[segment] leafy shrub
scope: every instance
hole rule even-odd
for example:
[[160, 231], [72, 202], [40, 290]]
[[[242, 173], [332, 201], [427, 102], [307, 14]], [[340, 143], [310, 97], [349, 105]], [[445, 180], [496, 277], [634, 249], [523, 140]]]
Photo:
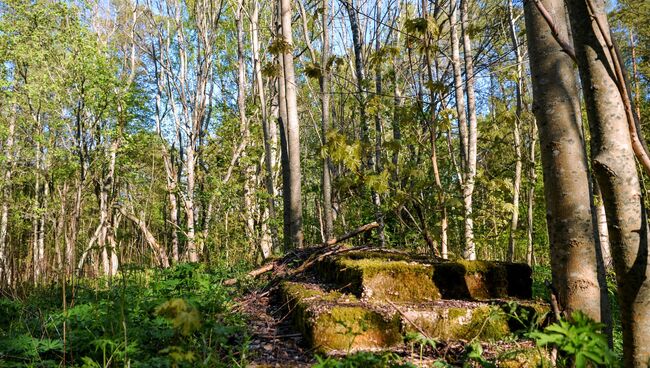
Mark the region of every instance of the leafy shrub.
[[617, 365], [616, 356], [609, 348], [606, 336], [601, 332], [605, 325], [596, 322], [580, 311], [574, 312], [569, 320], [561, 320], [547, 327], [542, 331], [536, 331], [528, 334], [531, 338], [535, 339], [538, 346], [544, 346], [551, 345], [557, 347], [566, 357], [564, 365], [572, 365], [578, 368], [602, 366], [613, 367]]
[[319, 362], [312, 367], [316, 368], [415, 368], [415, 366], [407, 362], [405, 362], [397, 354], [391, 353], [376, 354], [367, 352], [354, 353], [343, 358], [338, 359], [330, 357], [326, 358], [316, 357]]
[[[181, 264], [166, 270], [148, 270], [124, 268], [124, 272], [111, 280], [78, 280], [76, 285], [66, 285], [68, 308], [64, 311], [62, 307], [61, 288], [55, 285], [35, 290], [22, 301], [0, 298], [0, 366], [15, 367], [21, 366], [59, 367], [65, 358], [66, 366], [77, 367], [109, 367], [129, 365], [133, 367], [226, 367], [243, 363], [248, 338], [243, 318], [233, 311], [232, 294], [220, 284], [222, 280], [232, 275], [221, 269], [210, 270], [203, 266], [191, 264]], [[64, 323], [66, 336], [65, 345], [63, 339]]]

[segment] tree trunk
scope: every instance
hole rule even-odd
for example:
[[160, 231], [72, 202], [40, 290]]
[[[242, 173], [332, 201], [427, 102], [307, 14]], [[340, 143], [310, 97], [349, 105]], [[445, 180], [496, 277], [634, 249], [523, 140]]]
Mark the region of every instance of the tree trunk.
[[270, 237], [271, 243], [269, 248], [262, 244], [262, 252], [264, 257], [268, 257], [274, 249], [277, 249], [278, 243], [278, 239], [277, 228], [275, 224], [276, 215], [275, 202], [276, 191], [274, 181], [274, 168], [275, 154], [272, 147], [275, 142], [272, 142], [264, 84], [261, 68], [259, 34], [259, 0], [254, 0], [254, 8], [251, 17], [251, 43], [253, 58], [253, 65], [262, 118], [264, 153], [265, 177], [265, 183], [268, 197], [267, 201], [268, 209], [268, 214], [265, 218], [266, 225], [270, 232]]
[[[353, 0], [343, 2], [347, 11], [351, 29], [354, 53], [354, 64], [359, 104], [360, 138], [363, 146], [370, 146], [370, 139], [366, 108], [367, 101], [366, 80], [363, 56], [363, 45], [361, 39], [361, 31], [358, 23], [357, 12], [354, 6]], [[379, 153], [376, 146], [381, 144], [381, 122], [377, 119], [375, 124], [377, 139], [380, 141], [375, 143], [375, 153], [366, 154], [362, 152], [362, 167], [366, 168], [370, 168], [377, 173], [379, 163], [375, 156]], [[371, 198], [376, 211], [375, 216], [380, 226], [378, 233], [381, 248], [385, 245], [384, 221], [381, 209], [381, 199], [379, 195], [375, 190], [371, 190]], [[376, 81], [376, 87], [379, 86], [379, 95], [381, 90], [381, 76]]]
[[[282, 182], [283, 216], [283, 246], [285, 251], [289, 250], [293, 247], [291, 233], [291, 192], [289, 189], [291, 185], [290, 180], [289, 153], [287, 131], [286, 123], [288, 119], [287, 114], [286, 94], [284, 72], [284, 60], [281, 54], [278, 58], [281, 72], [277, 80], [277, 90], [278, 120], [280, 143], [280, 158]], [[278, 19], [280, 16], [280, 5], [278, 2]], [[281, 33], [281, 29], [276, 30]]]
[[[445, 192], [441, 181], [438, 163], [438, 158], [436, 142], [437, 140], [438, 109], [431, 107], [431, 119], [429, 123], [429, 133], [431, 150], [430, 159], [432, 166], [437, 193], [437, 199], [441, 214], [440, 221], [440, 251], [435, 247], [433, 242], [429, 240], [429, 236], [425, 236], [426, 240], [430, 247], [432, 254], [439, 256], [443, 254], [447, 257], [447, 246], [448, 238], [447, 233], [448, 223]], [[430, 53], [431, 39], [428, 29], [424, 36], [424, 53], [427, 73], [430, 85], [429, 89], [430, 97], [430, 101], [434, 101], [439, 100], [433, 87], [436, 83], [433, 73]], [[422, 17], [428, 20], [428, 1], [423, 0], [421, 5], [422, 7]], [[423, 224], [423, 230], [428, 233], [421, 211], [418, 214]]]
[[14, 152], [13, 146], [15, 141], [14, 139], [16, 120], [17, 109], [15, 104], [12, 104], [11, 112], [9, 110], [9, 123], [7, 129], [7, 138], [3, 145], [3, 154], [7, 159], [2, 167], [4, 171], [2, 181], [2, 202], [0, 218], [0, 287], [8, 284], [10, 279], [8, 263], [7, 250], [8, 219], [9, 209], [9, 205], [11, 201], [11, 181], [13, 172]]
[[529, 154], [528, 183], [529, 181], [527, 204], [527, 246], [526, 261], [529, 266], [533, 266], [534, 254], [534, 245], [533, 241], [534, 229], [534, 204], [536, 184], [537, 180], [536, 165], [536, 155], [535, 151], [537, 131], [537, 124], [535, 119], [531, 119], [531, 126], [529, 138]]
[[160, 139], [161, 153], [166, 175], [167, 192], [169, 204], [168, 210], [169, 221], [171, 228], [171, 242], [172, 260], [176, 263], [180, 260], [179, 251], [179, 241], [178, 232], [179, 228], [178, 213], [178, 205], [176, 171], [174, 167], [174, 161], [169, 150], [166, 145], [166, 141], [163, 136], [161, 120], [163, 115], [161, 103], [163, 92], [163, 81], [161, 72], [158, 57], [162, 57], [162, 46], [157, 54], [155, 45], [152, 42], [152, 55], [154, 71], [154, 77], [156, 81], [155, 114], [156, 131]]
[[[244, 35], [243, 18], [244, 4], [243, 0], [238, 0], [235, 15], [235, 20], [237, 32], [237, 57], [238, 63], [237, 86], [237, 100], [238, 112], [240, 123], [240, 133], [243, 144], [242, 152], [240, 158], [246, 156], [246, 148], [250, 139], [250, 134], [246, 112], [246, 83], [244, 45]], [[253, 248], [257, 244], [256, 239], [253, 212], [254, 200], [251, 186], [254, 182], [252, 176], [250, 164], [245, 163], [244, 159], [239, 161], [245, 165], [243, 169], [244, 175], [244, 185], [243, 189], [244, 203], [245, 231], [246, 237]]]
[[591, 135], [592, 166], [601, 191], [608, 221], [609, 236], [618, 286], [618, 295], [623, 331], [623, 365], [627, 367], [646, 367], [650, 359], [650, 294], [650, 259], [648, 249], [648, 228], [645, 207], [641, 190], [623, 98], [618, 90], [616, 78], [613, 74], [613, 60], [603, 37], [611, 38], [604, 10], [604, 3], [594, 1], [590, 4], [585, 1], [568, 0], [567, 4], [572, 28], [572, 32], [585, 100]]
[[465, 168], [465, 174], [463, 190], [464, 216], [465, 227], [464, 232], [464, 243], [463, 258], [470, 260], [477, 259], [474, 238], [473, 211], [473, 194], [475, 183], [477, 156], [477, 134], [478, 134], [475, 102], [474, 79], [474, 71], [471, 41], [469, 31], [470, 26], [468, 17], [469, 7], [468, 0], [461, 0], [461, 9], [460, 13], [463, 44], [465, 71], [465, 80], [467, 97], [468, 131], [467, 164]]
[[[322, 0], [322, 39], [320, 87], [321, 97], [321, 126], [322, 146], [327, 147], [327, 135], [330, 129], [330, 74], [329, 59], [330, 55], [329, 22], [330, 17], [329, 0]], [[323, 159], [322, 189], [323, 201], [323, 232], [325, 241], [329, 240], [333, 235], [332, 193], [330, 163], [329, 155], [325, 155]]]
[[462, 71], [460, 57], [460, 43], [458, 35], [458, 8], [456, 0], [450, 2], [450, 30], [452, 53], [451, 60], [454, 77], [454, 85], [456, 108], [458, 119], [458, 126], [460, 147], [461, 165], [461, 171], [463, 171], [467, 164], [468, 150], [467, 115], [465, 105], [465, 99], [463, 90]]
[[[373, 162], [374, 166], [374, 171], [378, 176], [382, 171], [381, 156], [382, 148], [383, 126], [379, 111], [375, 116], [375, 143], [374, 158]], [[380, 226], [378, 231], [380, 247], [385, 247], [385, 226], [384, 215], [381, 206], [381, 197], [379, 193], [373, 190], [371, 195], [374, 203], [376, 212], [375, 217]], [[380, 53], [381, 43], [380, 20], [381, 16], [381, 0], [376, 0], [376, 17], [377, 17], [375, 25], [375, 51], [378, 55]], [[375, 75], [375, 89], [377, 97], [381, 98], [383, 92], [382, 89], [382, 80], [381, 67], [382, 63], [378, 62], [376, 66]]]
[[515, 114], [513, 125], [515, 156], [515, 173], [513, 183], [513, 199], [512, 203], [513, 207], [510, 228], [508, 251], [508, 261], [514, 262], [515, 256], [515, 245], [516, 231], [518, 227], [519, 211], [519, 204], [522, 170], [522, 163], [521, 140], [520, 132], [523, 103], [522, 92], [523, 94], [523, 61], [514, 18], [512, 0], [509, 0], [508, 7], [509, 30], [513, 49], [515, 53], [516, 71], [515, 97], [516, 101]]
[[146, 223], [142, 218], [144, 217], [142, 213], [138, 218], [134, 213], [128, 212], [125, 208], [121, 207], [119, 209], [122, 214], [128, 219], [134, 223], [139, 228], [143, 235], [147, 243], [152, 249], [161, 267], [166, 268], [170, 266], [169, 262], [169, 258], [166, 251], [164, 247], [160, 246], [160, 245], [153, 234], [149, 229]]
[[[43, 195], [42, 191], [43, 185], [42, 181], [43, 181], [42, 175], [43, 171], [41, 145], [40, 139], [35, 145], [35, 155], [34, 159], [35, 165], [34, 196], [33, 200], [32, 225], [32, 247], [31, 251], [32, 257], [33, 279], [34, 284], [38, 284], [40, 282], [42, 275], [42, 260], [40, 251], [42, 235], [40, 229], [41, 223], [41, 219], [44, 215], [42, 212], [42, 200]], [[42, 134], [40, 124], [40, 120], [37, 116], [35, 119], [37, 130], [36, 134], [38, 135]]]
[[303, 245], [302, 212], [301, 187], [300, 141], [298, 113], [296, 90], [295, 73], [293, 59], [293, 46], [291, 20], [291, 0], [280, 0], [280, 5], [282, 36], [284, 40], [289, 46], [283, 52], [281, 56], [283, 60], [282, 66], [283, 70], [285, 99], [280, 102], [286, 104], [286, 119], [285, 123], [288, 159], [288, 167], [282, 169], [288, 171], [289, 187], [283, 187], [284, 191], [290, 191], [289, 207], [284, 210], [289, 212], [289, 234], [285, 234], [285, 238], [288, 237], [292, 248], [299, 248]]
[[610, 249], [609, 235], [608, 231], [607, 218], [601, 192], [597, 180], [594, 183], [594, 200], [598, 229], [599, 241], [602, 254], [603, 263], [606, 270], [612, 269], [612, 257]]
[[[549, 27], [532, 1], [525, 2], [525, 15], [529, 48], [534, 100], [533, 109], [538, 124], [542, 158], [549, 239], [551, 246], [550, 252], [553, 280], [562, 307], [569, 313], [579, 309], [595, 320], [606, 320], [607, 300], [599, 284], [596, 248], [596, 226], [592, 212], [589, 174], [581, 126], [577, 84], [572, 61], [553, 37]], [[562, 33], [566, 35], [566, 15], [562, 0], [543, 0], [544, 5], [556, 21]]]

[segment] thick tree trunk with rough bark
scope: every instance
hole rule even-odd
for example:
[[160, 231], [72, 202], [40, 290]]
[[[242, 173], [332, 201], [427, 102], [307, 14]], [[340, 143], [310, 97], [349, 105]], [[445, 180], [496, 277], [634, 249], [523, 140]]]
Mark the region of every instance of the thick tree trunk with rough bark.
[[[562, 307], [569, 313], [579, 309], [596, 320], [606, 320], [607, 304], [605, 289], [599, 285], [598, 271], [596, 226], [592, 212], [590, 180], [580, 118], [577, 83], [572, 60], [562, 49], [552, 35], [551, 31], [532, 0], [526, 0], [525, 13], [534, 101], [533, 108], [538, 125], [542, 159], [549, 239], [551, 246], [551, 264], [554, 284]], [[562, 0], [543, 0], [544, 6], [551, 13], [563, 35], [567, 35], [565, 10]]]
[[611, 38], [604, 10], [604, 3], [600, 1], [567, 0], [576, 54], [585, 100], [591, 135], [592, 166], [601, 191], [608, 223], [609, 237], [618, 287], [618, 295], [623, 333], [624, 367], [646, 367], [650, 361], [650, 274], [650, 258], [648, 250], [648, 226], [644, 204], [623, 99], [617, 87], [612, 57], [604, 37]]

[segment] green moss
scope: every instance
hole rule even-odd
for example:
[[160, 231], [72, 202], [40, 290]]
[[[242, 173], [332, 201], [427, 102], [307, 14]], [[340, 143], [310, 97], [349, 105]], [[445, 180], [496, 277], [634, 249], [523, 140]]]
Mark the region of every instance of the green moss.
[[284, 296], [284, 301], [286, 302], [293, 299], [297, 303], [303, 302], [309, 300], [333, 302], [343, 299], [347, 302], [358, 302], [358, 299], [352, 295], [344, 294], [338, 291], [325, 291], [317, 288], [311, 287], [301, 283], [284, 281], [280, 287], [281, 291]]
[[426, 311], [411, 311], [406, 314], [408, 320], [402, 321], [406, 331], [413, 332], [419, 331], [411, 324], [414, 324], [431, 336], [441, 339], [459, 339], [470, 340], [476, 338], [483, 340], [496, 340], [501, 339], [510, 333], [507, 321], [507, 316], [497, 307], [487, 305], [475, 307], [450, 307], [438, 306]]
[[403, 261], [388, 261], [380, 259], [362, 259], [356, 260], [344, 258], [338, 260], [335, 264], [336, 281], [341, 285], [348, 285], [348, 290], [360, 297], [375, 301], [418, 302], [435, 300], [440, 298], [440, 293], [432, 281], [433, 270], [431, 266], [422, 264]]
[[338, 292], [328, 292], [295, 282], [283, 282], [280, 287], [281, 297], [287, 311], [291, 316], [295, 328], [303, 334], [310, 344], [324, 352], [335, 350], [349, 351], [364, 349], [383, 349], [402, 342], [399, 317], [394, 316], [386, 317], [361, 304], [356, 297]]
[[322, 313], [316, 318], [313, 326], [311, 339], [314, 345], [323, 351], [337, 350], [342, 351], [369, 350], [386, 348], [402, 343], [399, 320], [396, 315], [389, 319], [376, 312], [360, 306], [336, 306]]
[[496, 266], [495, 262], [485, 261], [477, 261], [459, 260], [455, 262], [464, 267], [464, 269], [466, 274], [481, 273], [486, 273], [492, 270]]
[[473, 311], [470, 323], [462, 327], [461, 334], [462, 335], [466, 336], [466, 339], [478, 338], [482, 340], [498, 340], [508, 335], [510, 331], [508, 324], [508, 319], [502, 309], [497, 306], [482, 306]]
[[508, 368], [531, 367], [554, 367], [550, 358], [550, 354], [546, 350], [535, 347], [527, 347], [525, 348], [518, 348], [509, 350], [501, 353], [496, 357], [495, 362], [498, 367]]

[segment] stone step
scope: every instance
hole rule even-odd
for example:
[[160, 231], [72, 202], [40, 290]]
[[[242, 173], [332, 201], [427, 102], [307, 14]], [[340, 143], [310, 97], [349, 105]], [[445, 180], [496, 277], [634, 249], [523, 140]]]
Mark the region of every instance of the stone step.
[[521, 328], [521, 324], [543, 322], [540, 316], [549, 309], [530, 302], [519, 304], [509, 304], [503, 301], [479, 302], [452, 300], [441, 300], [418, 303], [375, 303], [358, 299], [356, 296], [335, 291], [326, 291], [319, 285], [294, 282], [283, 282], [280, 287], [280, 299], [291, 318], [296, 329], [301, 332], [311, 347], [326, 353], [336, 352], [369, 351], [383, 350], [403, 345], [404, 338], [407, 334], [424, 332], [425, 336], [438, 340], [470, 340], [477, 337], [483, 340], [498, 340]]
[[400, 252], [379, 250], [367, 251], [352, 251], [326, 257], [315, 264], [315, 271], [324, 281], [336, 284], [343, 290], [353, 294], [359, 298], [375, 302], [425, 302], [444, 299], [483, 300], [499, 298], [509, 298], [530, 299], [532, 295], [532, 271], [527, 264], [487, 261], [434, 261]]
[[325, 292], [316, 285], [290, 282], [284, 282], [280, 287], [280, 296], [282, 304], [288, 312], [295, 328], [303, 335], [309, 345], [318, 351], [326, 353], [333, 352], [374, 351], [386, 349], [402, 343], [401, 322], [398, 315], [392, 314], [385, 314], [367, 307], [354, 296], [343, 294], [339, 292]]

